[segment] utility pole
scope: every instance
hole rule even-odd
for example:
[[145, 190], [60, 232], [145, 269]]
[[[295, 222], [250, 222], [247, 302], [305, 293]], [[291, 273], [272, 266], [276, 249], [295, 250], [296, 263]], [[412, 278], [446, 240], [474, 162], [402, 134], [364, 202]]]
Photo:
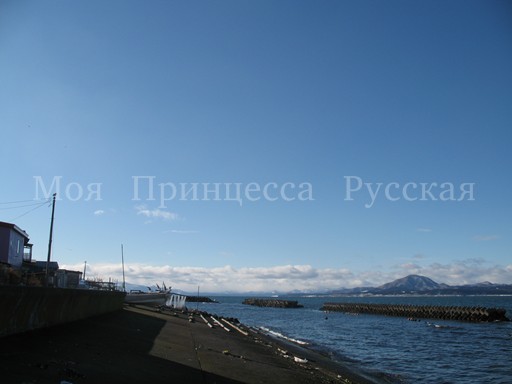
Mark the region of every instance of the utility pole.
[[51, 221], [49, 239], [48, 251], [46, 267], [45, 274], [45, 283], [47, 287], [49, 284], [49, 265], [51, 257], [51, 253], [52, 241], [53, 231], [54, 215], [55, 209], [56, 193], [54, 193], [53, 196], [52, 208]]
[[87, 261], [84, 261], [84, 262], [83, 278], [82, 278], [85, 282], [86, 276], [86, 271]]
[[123, 292], [126, 292], [125, 283], [125, 278], [124, 263], [124, 259], [123, 244], [121, 244], [122, 263], [123, 282]]

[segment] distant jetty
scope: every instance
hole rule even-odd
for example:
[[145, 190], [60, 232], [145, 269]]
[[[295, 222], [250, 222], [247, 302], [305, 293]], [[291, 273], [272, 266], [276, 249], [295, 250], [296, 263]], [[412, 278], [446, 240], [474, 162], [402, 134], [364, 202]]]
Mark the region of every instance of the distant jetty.
[[506, 310], [499, 308], [467, 307], [455, 306], [429, 306], [382, 304], [360, 303], [343, 303], [332, 302], [324, 304], [321, 310], [326, 311], [332, 311], [350, 313], [373, 314], [378, 315], [407, 317], [413, 319], [419, 319], [423, 318], [453, 320], [461, 321], [478, 322], [510, 321], [506, 316]]
[[186, 301], [189, 302], [196, 302], [213, 303], [217, 303], [219, 302], [215, 300], [205, 296], [186, 296]]
[[298, 301], [289, 300], [271, 299], [246, 298], [243, 302], [243, 304], [262, 307], [290, 308], [303, 308], [303, 305], [299, 304], [298, 305]]

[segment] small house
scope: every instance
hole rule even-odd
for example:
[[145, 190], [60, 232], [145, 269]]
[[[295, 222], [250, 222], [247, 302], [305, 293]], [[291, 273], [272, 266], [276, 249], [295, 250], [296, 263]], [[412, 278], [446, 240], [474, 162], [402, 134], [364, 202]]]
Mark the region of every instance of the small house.
[[0, 221], [0, 262], [8, 264], [15, 268], [21, 268], [23, 261], [30, 261], [32, 256], [32, 244], [29, 243], [29, 237], [27, 233], [14, 224]]
[[82, 272], [63, 269], [58, 269], [55, 274], [56, 274], [56, 287], [61, 288], [78, 288], [80, 280], [81, 280]]

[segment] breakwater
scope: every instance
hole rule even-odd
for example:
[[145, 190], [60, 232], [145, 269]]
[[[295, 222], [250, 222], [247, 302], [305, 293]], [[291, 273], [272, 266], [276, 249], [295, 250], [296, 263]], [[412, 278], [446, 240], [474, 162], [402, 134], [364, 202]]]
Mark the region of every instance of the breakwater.
[[125, 292], [95, 290], [18, 286], [0, 286], [0, 337], [77, 320], [121, 309], [123, 305]]
[[418, 319], [423, 318], [453, 320], [475, 322], [510, 321], [506, 316], [506, 310], [499, 308], [467, 307], [454, 306], [410, 305], [404, 305], [361, 303], [340, 303], [332, 302], [330, 303], [324, 303], [321, 310], [326, 311], [330, 311], [382, 315], [388, 316], [407, 317], [413, 319]]
[[217, 301], [205, 296], [186, 296], [186, 301], [189, 302], [194, 302], [213, 303], [217, 303]]
[[267, 299], [266, 299], [248, 298], [243, 301], [243, 304], [264, 307], [288, 308], [302, 308], [303, 306], [296, 301], [292, 300]]

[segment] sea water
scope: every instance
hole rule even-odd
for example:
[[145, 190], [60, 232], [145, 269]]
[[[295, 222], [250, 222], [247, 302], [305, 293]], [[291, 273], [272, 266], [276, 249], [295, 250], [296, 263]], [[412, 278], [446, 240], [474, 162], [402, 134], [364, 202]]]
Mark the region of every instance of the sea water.
[[506, 309], [508, 318], [512, 318], [512, 296], [460, 296], [396, 297], [299, 297], [278, 297], [297, 301], [305, 307], [294, 309], [254, 307], [242, 304], [244, 297], [215, 297], [219, 304], [194, 304], [198, 309], [228, 317], [236, 317], [244, 324], [298, 341], [308, 343], [308, 347], [326, 352], [334, 359], [378, 376], [384, 375], [394, 382], [405, 383], [512, 383], [512, 322], [486, 323], [474, 323], [428, 319], [420, 321], [410, 321], [405, 318], [361, 314], [357, 315], [332, 312], [324, 313], [320, 309], [324, 302], [362, 302], [396, 304], [497, 307]]

